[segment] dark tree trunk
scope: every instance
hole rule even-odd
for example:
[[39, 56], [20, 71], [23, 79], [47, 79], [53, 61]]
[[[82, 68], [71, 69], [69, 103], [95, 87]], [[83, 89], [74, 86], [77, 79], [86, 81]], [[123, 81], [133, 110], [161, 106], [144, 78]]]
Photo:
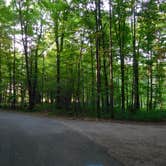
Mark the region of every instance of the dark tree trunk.
[[41, 90], [41, 101], [43, 104], [44, 100], [43, 102], [44, 98], [44, 92], [45, 78], [45, 58], [43, 54], [42, 61], [42, 77]]
[[[39, 102], [38, 97], [39, 99], [39, 94], [37, 90], [38, 84], [38, 56], [39, 44], [41, 39], [42, 31], [42, 22], [40, 25], [40, 32], [38, 36], [37, 43], [37, 45], [35, 49], [34, 60], [34, 68], [33, 81], [32, 83], [33, 87], [32, 94], [33, 92], [32, 97], [34, 101], [34, 105], [38, 103]], [[37, 32], [38, 28], [37, 30], [36, 28], [36, 34]], [[32, 66], [31, 67], [32, 69]]]
[[53, 23], [55, 23], [54, 27], [55, 35], [56, 51], [56, 75], [57, 73], [56, 78], [56, 85], [57, 83], [56, 87], [57, 85], [56, 90], [56, 104], [57, 108], [60, 108], [61, 106], [61, 88], [60, 84], [61, 80], [61, 70], [60, 72], [61, 64], [61, 53], [63, 49], [63, 47], [64, 33], [62, 29], [61, 37], [59, 37], [60, 33], [59, 35], [59, 30], [58, 19]]
[[57, 45], [56, 43], [57, 47], [57, 58], [56, 56], [57, 60], [56, 62], [57, 68], [57, 77], [56, 81], [57, 87], [56, 96], [56, 100], [57, 108], [61, 107], [60, 106], [60, 54], [58, 40], [57, 38], [56, 41]]
[[121, 68], [121, 110], [124, 111], [125, 111], [125, 85], [124, 87], [125, 81], [125, 72], [124, 57], [124, 50], [122, 49], [124, 49], [122, 44], [122, 40], [120, 46], [120, 54]]
[[149, 109], [152, 110], [153, 104], [153, 73], [152, 69], [153, 71], [152, 66], [153, 66], [152, 57], [152, 50], [150, 53], [150, 68], [149, 66], [150, 70], [149, 68], [150, 72], [150, 98], [149, 105]]
[[79, 57], [77, 67], [77, 83], [76, 98], [76, 102], [77, 108], [76, 106], [77, 111], [80, 111], [81, 107], [80, 106], [80, 97], [81, 91], [80, 90], [81, 76], [81, 64], [82, 58], [83, 44], [84, 33], [83, 31], [83, 36], [81, 38], [81, 44]]
[[104, 99], [104, 103], [106, 103], [106, 107], [106, 111], [108, 112], [109, 102], [109, 95], [108, 82], [107, 71], [106, 60], [106, 56], [104, 52], [103, 57], [103, 62], [104, 76], [105, 92], [105, 95], [104, 95], [106, 98], [106, 102], [105, 101]]
[[16, 42], [15, 37], [15, 33], [14, 35], [14, 53], [13, 51], [14, 56], [13, 59], [14, 57], [13, 62], [13, 99], [12, 108], [15, 109], [16, 107], [16, 56], [15, 43]]
[[134, 6], [133, 18], [134, 16], [133, 29], [133, 100], [134, 98], [133, 105], [133, 110], [135, 111], [139, 110], [140, 105], [139, 100], [139, 73], [138, 69], [139, 71], [138, 66], [138, 56], [136, 52], [136, 23], [135, 12], [135, 8]]
[[91, 84], [92, 84], [91, 91], [91, 104], [94, 111], [95, 107], [95, 103], [94, 105], [95, 101], [94, 103], [95, 99], [95, 94], [94, 96], [95, 92], [94, 94], [95, 88], [94, 90], [95, 85], [95, 81], [94, 70], [94, 60], [93, 49], [92, 45], [90, 46], [91, 52], [91, 69], [92, 77], [91, 75], [92, 79]]
[[110, 104], [111, 118], [114, 118], [114, 91], [113, 76], [113, 60], [112, 45], [112, 0], [110, 0], [109, 3], [109, 24], [110, 30], [109, 34], [110, 32], [109, 37], [110, 37], [109, 42], [109, 55], [110, 57], [109, 56], [110, 62], [109, 62], [110, 64]]
[[103, 66], [104, 82], [104, 89], [105, 87], [104, 92], [104, 96], [102, 98], [103, 103], [102, 105], [106, 106], [105, 109], [106, 107], [106, 112], [110, 111], [109, 110], [109, 90], [108, 83], [107, 68], [107, 60], [106, 51], [105, 44], [106, 46], [105, 39], [104, 28], [102, 24], [102, 23], [101, 21], [102, 33], [101, 31], [102, 35], [102, 47], [103, 51], [102, 49], [103, 55], [102, 59], [103, 61]]
[[96, 103], [97, 109], [96, 107], [97, 111], [97, 117], [100, 118], [100, 101], [101, 93], [100, 95], [101, 91], [100, 93], [101, 89], [101, 83], [100, 68], [100, 52], [99, 54], [100, 48], [100, 34], [101, 30], [100, 32], [101, 28], [100, 30], [101, 21], [100, 18], [101, 20], [100, 5], [100, 0], [96, 0], [95, 3], [96, 7], [96, 11], [95, 15], [96, 19], [96, 60], [97, 64], [96, 68], [97, 72], [97, 99]]
[[[33, 109], [34, 105], [34, 99], [33, 101], [32, 96], [33, 98], [32, 93], [33, 95], [32, 90], [31, 75], [31, 71], [29, 62], [28, 51], [28, 38], [27, 33], [28, 35], [28, 27], [27, 27], [29, 22], [28, 21], [27, 19], [25, 23], [25, 21], [23, 17], [23, 15], [21, 7], [21, 2], [19, 2], [19, 14], [21, 27], [22, 41], [24, 50], [25, 62], [26, 71], [27, 85], [28, 89], [29, 103], [29, 108], [30, 110]], [[27, 7], [27, 12], [29, 9], [27, 5]]]
[[[0, 54], [0, 107], [2, 104], [2, 58], [1, 53]], [[1, 52], [1, 42], [0, 44], [0, 52]]]

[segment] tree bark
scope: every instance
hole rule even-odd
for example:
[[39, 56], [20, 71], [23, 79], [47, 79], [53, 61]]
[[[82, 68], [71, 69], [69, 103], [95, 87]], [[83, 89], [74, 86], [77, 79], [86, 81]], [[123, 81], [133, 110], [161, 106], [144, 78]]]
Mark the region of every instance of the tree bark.
[[97, 109], [96, 107], [97, 111], [97, 117], [100, 118], [100, 99], [101, 93], [100, 95], [101, 91], [100, 93], [101, 87], [101, 83], [100, 68], [100, 52], [99, 54], [100, 48], [100, 31], [101, 33], [100, 28], [101, 22], [100, 18], [101, 20], [100, 5], [100, 0], [97, 0], [95, 1], [96, 9], [95, 15], [96, 19], [96, 61], [97, 65], [96, 67], [97, 75], [96, 73], [97, 77], [97, 99], [96, 103]]
[[13, 99], [12, 108], [15, 109], [16, 107], [16, 52], [15, 48], [16, 50], [15, 45], [16, 40], [15, 37], [15, 26], [14, 28], [14, 43], [13, 50], [14, 48], [13, 56], [14, 54], [13, 61]]
[[136, 52], [136, 20], [135, 16], [136, 18], [135, 14], [136, 10], [135, 12], [135, 7], [134, 5], [133, 18], [134, 22], [133, 23], [133, 100], [134, 98], [133, 105], [133, 111], [138, 111], [140, 106], [139, 99], [139, 75], [138, 60], [138, 56]]
[[109, 65], [110, 71], [110, 104], [111, 118], [114, 118], [114, 90], [113, 75], [113, 60], [112, 45], [112, 0], [110, 0], [109, 3], [109, 29], [110, 27], [109, 34], [109, 38], [110, 36], [109, 43], [109, 57], [110, 63], [109, 61], [110, 67]]

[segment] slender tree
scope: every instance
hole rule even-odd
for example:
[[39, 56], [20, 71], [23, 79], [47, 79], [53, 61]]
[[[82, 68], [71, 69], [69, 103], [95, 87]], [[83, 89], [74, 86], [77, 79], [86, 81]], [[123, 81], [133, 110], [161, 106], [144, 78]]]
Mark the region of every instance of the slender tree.
[[100, 0], [96, 0], [95, 3], [95, 11], [96, 27], [96, 65], [97, 63], [96, 69], [97, 73], [96, 74], [97, 82], [96, 80], [97, 84], [97, 102], [96, 100], [97, 104], [96, 102], [97, 108], [96, 106], [97, 112], [97, 117], [100, 118], [100, 102], [101, 86], [101, 79], [100, 68], [101, 70], [100, 63], [100, 47], [101, 41], [100, 43], [101, 39], [100, 41], [101, 30], [100, 32], [101, 28], [101, 15], [100, 4]]
[[109, 32], [110, 32], [109, 37], [110, 35], [109, 44], [109, 52], [110, 58], [109, 56], [110, 62], [109, 62], [110, 64], [110, 104], [111, 118], [115, 117], [114, 116], [114, 90], [113, 75], [113, 59], [112, 44], [112, 0], [110, 0], [109, 3], [109, 26], [110, 24], [109, 29], [110, 27]]
[[138, 53], [135, 51], [137, 50], [136, 47], [136, 3], [134, 3], [133, 6], [133, 29], [132, 27], [133, 31], [133, 40], [132, 38], [133, 42], [133, 97], [134, 101], [133, 104], [133, 108], [135, 111], [139, 110], [140, 105], [139, 102], [139, 74], [138, 70], [139, 72], [138, 65]]

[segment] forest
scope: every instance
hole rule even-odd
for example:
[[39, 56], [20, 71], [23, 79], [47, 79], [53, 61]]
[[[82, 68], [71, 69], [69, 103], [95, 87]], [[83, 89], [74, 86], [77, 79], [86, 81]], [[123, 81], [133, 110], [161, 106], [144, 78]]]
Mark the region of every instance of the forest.
[[162, 0], [0, 0], [0, 107], [3, 108], [36, 111], [45, 111], [74, 116], [86, 116], [114, 118], [118, 114], [119, 116], [128, 112], [133, 114], [144, 113], [149, 115], [153, 113], [165, 113], [166, 118], [166, 24], [166, 3]]

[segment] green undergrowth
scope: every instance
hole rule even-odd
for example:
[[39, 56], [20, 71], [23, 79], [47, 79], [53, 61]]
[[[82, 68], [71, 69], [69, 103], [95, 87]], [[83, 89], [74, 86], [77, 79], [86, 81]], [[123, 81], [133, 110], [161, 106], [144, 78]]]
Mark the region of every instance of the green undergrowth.
[[[117, 109], [114, 112], [114, 119], [117, 120], [137, 121], [152, 122], [157, 122], [166, 121], [166, 110], [153, 110], [148, 112], [143, 110], [133, 112], [129, 111], [122, 112]], [[51, 115], [58, 116], [72, 117], [81, 118], [97, 118], [97, 116], [96, 111], [95, 111], [91, 109], [88, 110], [84, 109], [80, 109], [79, 111], [75, 109], [56, 109], [56, 106], [53, 104], [44, 104], [42, 105], [37, 105], [34, 109], [33, 111], [38, 112], [47, 112], [49, 116], [53, 116]], [[111, 115], [110, 112], [102, 111], [101, 110], [101, 114], [100, 118], [103, 119], [110, 119]]]
[[[27, 112], [32, 112], [45, 113], [49, 116], [58, 116], [79, 118], [83, 119], [86, 118], [95, 119], [97, 118], [97, 114], [95, 110], [91, 108], [83, 109], [84, 108], [76, 109], [75, 108], [75, 107], [57, 109], [55, 104], [39, 104], [38, 106], [37, 104], [33, 110], [29, 110], [17, 107], [16, 111]], [[126, 112], [119, 111], [118, 107], [114, 112], [114, 119], [117, 120], [134, 121], [153, 122], [166, 122], [166, 110], [152, 110], [148, 112], [144, 110], [136, 111], [124, 111]], [[100, 113], [100, 118], [103, 119], [107, 119], [105, 120], [111, 119], [111, 115], [109, 111], [102, 110]], [[10, 108], [1, 106], [0, 109], [5, 110], [13, 110]]]
[[115, 114], [115, 119], [120, 120], [125, 120], [140, 121], [155, 122], [166, 121], [166, 111], [163, 111], [160, 110], [156, 111], [151, 111], [147, 112], [145, 111], [129, 112], [124, 112], [116, 111]]

